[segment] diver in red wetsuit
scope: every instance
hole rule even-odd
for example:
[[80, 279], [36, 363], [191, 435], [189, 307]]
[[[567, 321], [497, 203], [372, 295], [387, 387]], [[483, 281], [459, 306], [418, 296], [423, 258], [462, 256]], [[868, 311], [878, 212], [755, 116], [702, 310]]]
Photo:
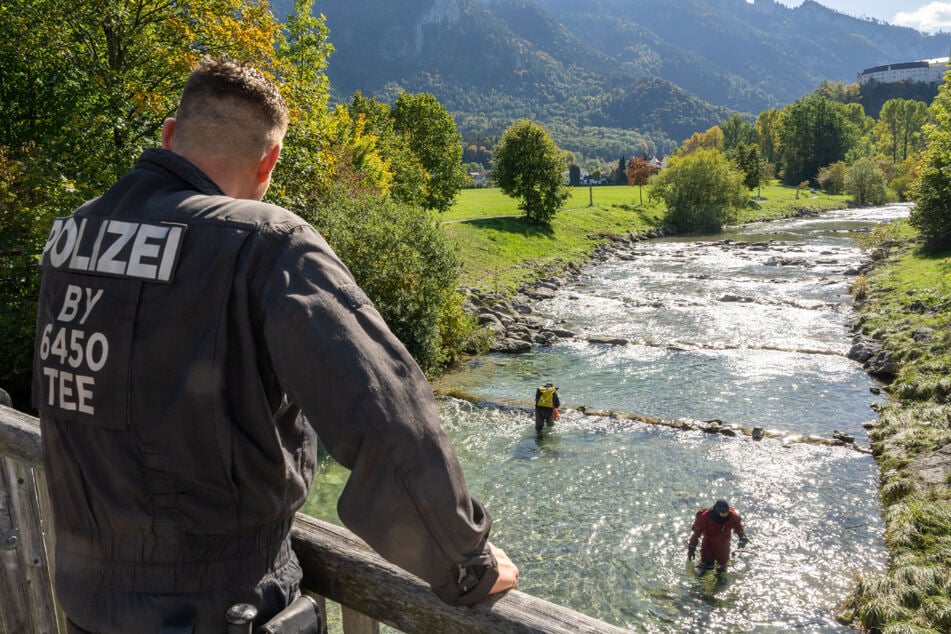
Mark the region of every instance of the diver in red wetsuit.
[[720, 499], [709, 509], [703, 509], [697, 512], [693, 525], [688, 547], [688, 561], [695, 558], [697, 544], [702, 540], [698, 573], [701, 574], [717, 565], [718, 572], [724, 572], [730, 557], [730, 544], [733, 531], [739, 536], [739, 547], [744, 547], [748, 541], [740, 516], [735, 509], [731, 508], [728, 502]]

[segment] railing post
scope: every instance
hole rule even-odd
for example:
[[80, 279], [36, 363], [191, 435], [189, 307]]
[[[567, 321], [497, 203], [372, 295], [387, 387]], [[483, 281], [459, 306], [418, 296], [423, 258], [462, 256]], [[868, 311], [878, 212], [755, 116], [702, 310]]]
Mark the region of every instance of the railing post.
[[43, 530], [37, 484], [33, 467], [11, 458], [1, 457], [0, 462], [0, 560], [2, 567], [0, 574], [0, 597], [4, 597], [0, 605], [0, 632], [8, 633], [27, 632], [38, 634], [58, 634], [60, 630], [53, 594]]
[[341, 606], [342, 625], [344, 634], [379, 634], [380, 630], [379, 622], [368, 616], [360, 613], [346, 606]]

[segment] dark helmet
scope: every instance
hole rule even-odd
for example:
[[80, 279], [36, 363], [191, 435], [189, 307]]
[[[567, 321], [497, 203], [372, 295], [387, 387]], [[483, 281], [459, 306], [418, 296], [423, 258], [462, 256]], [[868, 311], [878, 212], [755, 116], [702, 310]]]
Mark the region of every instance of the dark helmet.
[[716, 501], [711, 510], [715, 513], [729, 512], [730, 508], [729, 504], [726, 500], [720, 499]]

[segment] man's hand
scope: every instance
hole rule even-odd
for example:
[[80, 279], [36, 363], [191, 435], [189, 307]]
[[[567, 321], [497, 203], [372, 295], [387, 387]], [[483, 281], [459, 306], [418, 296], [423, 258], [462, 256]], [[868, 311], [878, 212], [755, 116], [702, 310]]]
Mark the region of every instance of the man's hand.
[[490, 550], [496, 560], [498, 568], [499, 576], [490, 591], [489, 595], [512, 589], [517, 589], [519, 573], [517, 566], [512, 562], [502, 549], [496, 547], [490, 543], [488, 543]]
[[739, 548], [742, 548], [746, 546], [749, 540], [748, 539], [745, 534], [740, 534], [738, 542]]
[[688, 560], [694, 560], [696, 551], [696, 545], [694, 544], [689, 544], [688, 547]]

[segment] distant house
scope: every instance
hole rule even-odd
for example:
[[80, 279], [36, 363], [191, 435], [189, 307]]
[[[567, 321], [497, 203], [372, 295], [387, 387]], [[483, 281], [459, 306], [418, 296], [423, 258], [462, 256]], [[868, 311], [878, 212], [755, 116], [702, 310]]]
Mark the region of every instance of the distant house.
[[472, 180], [472, 187], [484, 187], [488, 178], [491, 174], [491, 170], [482, 170], [478, 171], [468, 172], [469, 176]]
[[876, 81], [880, 83], [894, 83], [899, 81], [929, 83], [941, 83], [949, 61], [948, 57], [934, 59], [896, 63], [878, 66], [865, 69], [857, 76], [858, 83], [863, 85], [871, 81]]

